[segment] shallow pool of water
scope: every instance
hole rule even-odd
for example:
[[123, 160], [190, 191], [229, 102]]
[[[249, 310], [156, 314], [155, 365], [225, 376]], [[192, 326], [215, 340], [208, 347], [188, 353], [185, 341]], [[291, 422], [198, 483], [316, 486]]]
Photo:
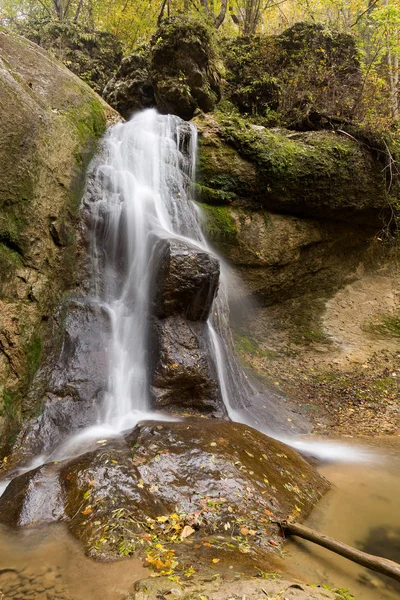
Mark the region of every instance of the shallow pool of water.
[[0, 526], [0, 600], [122, 600], [133, 588], [135, 581], [148, 575], [148, 571], [143, 568], [140, 561], [129, 559], [113, 563], [97, 563], [85, 557], [81, 548], [68, 533], [64, 525], [52, 525], [38, 530], [23, 530], [16, 532]]
[[[97, 563], [85, 557], [81, 547], [69, 534], [66, 526], [58, 524], [34, 530], [30, 529], [15, 531], [0, 526], [0, 600], [123, 600], [133, 588], [136, 581], [150, 574], [137, 560], [129, 559], [111, 563]], [[320, 472], [331, 481], [333, 487], [317, 506], [306, 525], [360, 549], [400, 562], [400, 438], [371, 443], [370, 458], [359, 463], [330, 463], [319, 467]], [[359, 600], [400, 600], [400, 585], [328, 551], [313, 544], [297, 539], [285, 546], [284, 560], [277, 560], [276, 570], [286, 572], [287, 576], [310, 583], [346, 588]]]
[[[376, 460], [359, 464], [327, 464], [318, 469], [332, 484], [332, 488], [319, 504], [305, 524], [325, 534], [359, 549], [400, 562], [400, 439], [393, 439], [388, 440], [382, 439], [371, 444], [376, 451]], [[287, 545], [284, 561], [292, 574], [306, 581], [344, 588], [348, 589], [358, 600], [400, 600], [400, 584], [352, 562], [312, 543], [296, 538]]]

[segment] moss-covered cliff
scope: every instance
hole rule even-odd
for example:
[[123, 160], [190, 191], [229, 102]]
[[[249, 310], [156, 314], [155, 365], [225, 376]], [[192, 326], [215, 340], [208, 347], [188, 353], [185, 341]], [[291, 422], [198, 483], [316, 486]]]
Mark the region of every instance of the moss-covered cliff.
[[107, 118], [113, 116], [113, 112], [94, 92], [67, 69], [53, 60], [38, 46], [4, 30], [0, 30], [0, 162], [2, 166], [0, 177], [0, 423], [0, 447], [6, 444], [10, 433], [17, 428], [23, 411], [27, 387], [40, 362], [47, 322], [62, 291], [74, 284], [74, 269], [77, 253], [77, 215], [86, 166], [95, 149], [97, 139], [105, 130]]

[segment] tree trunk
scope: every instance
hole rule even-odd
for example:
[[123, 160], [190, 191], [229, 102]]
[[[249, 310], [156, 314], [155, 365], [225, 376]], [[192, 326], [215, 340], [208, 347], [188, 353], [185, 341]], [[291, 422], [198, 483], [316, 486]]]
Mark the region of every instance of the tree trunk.
[[217, 29], [221, 26], [225, 18], [227, 9], [228, 1], [229, 0], [221, 0], [221, 6], [220, 11], [215, 20], [215, 25]]
[[400, 582], [400, 565], [390, 560], [383, 558], [374, 556], [353, 548], [332, 538], [328, 537], [302, 525], [284, 521], [279, 524], [285, 534], [297, 536], [317, 544], [367, 568], [388, 576]]

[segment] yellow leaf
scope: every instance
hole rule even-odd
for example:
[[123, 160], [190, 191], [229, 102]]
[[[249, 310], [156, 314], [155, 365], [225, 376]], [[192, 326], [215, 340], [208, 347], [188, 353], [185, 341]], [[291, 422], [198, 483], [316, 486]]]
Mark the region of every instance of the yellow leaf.
[[142, 479], [140, 479], [138, 483], [138, 487], [141, 489], [145, 488], [144, 487], [144, 483]]
[[158, 516], [157, 518], [157, 522], [162, 523], [166, 522], [168, 519], [168, 517], [164, 516]]
[[93, 511], [91, 507], [89, 505], [85, 510], [81, 511], [81, 514], [86, 515], [88, 515], [92, 513]]
[[214, 563], [217, 563], [221, 560], [217, 558], [213, 558], [215, 559], [212, 559], [213, 564]]

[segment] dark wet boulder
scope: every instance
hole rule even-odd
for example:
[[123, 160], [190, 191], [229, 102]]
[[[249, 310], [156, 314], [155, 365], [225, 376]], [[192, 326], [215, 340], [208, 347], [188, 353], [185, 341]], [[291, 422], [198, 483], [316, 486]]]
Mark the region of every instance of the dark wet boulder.
[[151, 382], [154, 401], [157, 406], [171, 408], [176, 410], [189, 409], [202, 413], [211, 413], [216, 416], [225, 416], [225, 410], [220, 394], [217, 375], [211, 357], [207, 323], [200, 321], [196, 322], [187, 320], [178, 316], [173, 316], [165, 319], [154, 319], [153, 324], [152, 378]]
[[159, 319], [175, 315], [180, 315], [191, 321], [204, 321], [208, 318], [212, 304], [218, 289], [220, 269], [218, 259], [207, 252], [195, 246], [190, 246], [182, 241], [170, 239], [160, 239], [154, 250], [152, 259], [154, 278], [152, 293], [153, 299], [153, 312]]
[[[304, 519], [329, 486], [313, 467], [289, 447], [241, 424], [204, 419], [188, 419], [180, 422], [145, 421], [141, 423], [129, 434], [112, 441], [101, 440], [92, 452], [58, 465], [40, 467], [15, 479], [8, 487], [0, 500], [0, 521], [9, 525], [20, 525], [24, 507], [38, 498], [47, 503], [45, 518], [54, 510], [53, 520], [65, 520], [74, 536], [81, 540], [87, 552], [96, 558], [104, 559], [132, 554], [145, 555], [150, 563], [160, 570], [154, 557], [165, 555], [164, 543], [171, 549], [184, 543], [184, 527], [189, 527], [194, 540], [211, 534], [209, 563], [216, 551], [211, 542], [218, 536], [232, 546], [223, 546], [225, 553], [245, 544], [247, 554], [262, 548], [272, 550], [280, 547], [283, 540], [274, 521], [285, 518]], [[62, 493], [58, 494], [56, 484], [51, 495], [43, 486], [43, 478], [52, 477], [58, 468], [58, 481]]]
[[121, 63], [119, 68], [113, 77], [106, 85], [103, 92], [103, 96], [109, 104], [115, 108], [123, 117], [128, 119], [134, 112], [147, 108], [154, 107], [156, 103], [154, 93], [150, 72], [150, 52], [148, 48], [144, 47], [136, 52], [124, 58]]
[[53, 352], [37, 373], [26, 401], [27, 408], [41, 406], [41, 413], [26, 424], [17, 441], [11, 462], [15, 463], [44, 452], [48, 452], [73, 433], [95, 422], [97, 412], [101, 404], [108, 382], [108, 345], [110, 334], [110, 323], [109, 316], [105, 310], [83, 298], [65, 301], [54, 321], [54, 335], [59, 338], [54, 340]]

